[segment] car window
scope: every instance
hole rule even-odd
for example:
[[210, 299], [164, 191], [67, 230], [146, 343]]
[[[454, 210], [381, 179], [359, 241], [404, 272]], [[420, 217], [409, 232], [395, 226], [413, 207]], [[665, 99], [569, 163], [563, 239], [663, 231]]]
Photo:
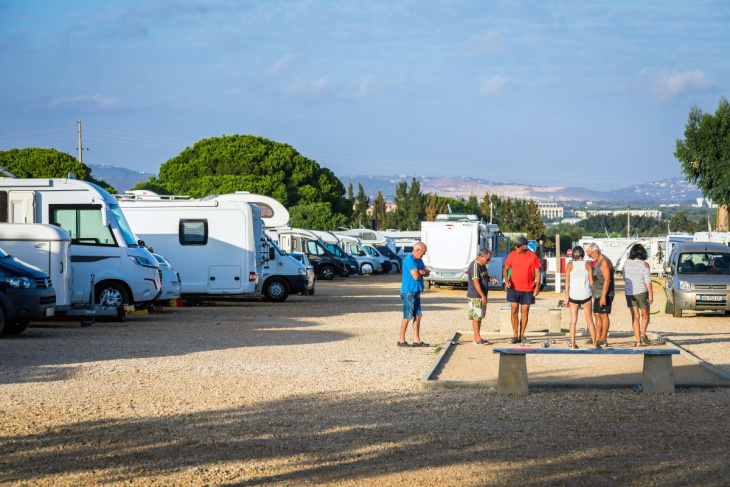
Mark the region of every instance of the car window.
[[679, 257], [678, 274], [715, 274], [730, 275], [730, 253], [726, 254], [722, 253], [698, 252], [682, 253]]

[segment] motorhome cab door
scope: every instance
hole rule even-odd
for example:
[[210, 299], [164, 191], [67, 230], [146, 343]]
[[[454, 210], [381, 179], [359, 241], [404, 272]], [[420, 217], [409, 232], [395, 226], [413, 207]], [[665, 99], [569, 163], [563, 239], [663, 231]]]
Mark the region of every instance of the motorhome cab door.
[[95, 282], [101, 282], [109, 274], [119, 274], [121, 263], [121, 250], [109, 226], [103, 224], [101, 212], [106, 210], [102, 206], [93, 204], [75, 205], [58, 204], [49, 206], [49, 223], [60, 226], [69, 234], [72, 240], [71, 250], [72, 278], [73, 287], [71, 300], [73, 304], [80, 303], [87, 303], [91, 292], [91, 274], [95, 274]]
[[34, 213], [34, 209], [35, 192], [31, 191], [10, 191], [8, 196], [9, 218], [9, 223], [35, 223]]

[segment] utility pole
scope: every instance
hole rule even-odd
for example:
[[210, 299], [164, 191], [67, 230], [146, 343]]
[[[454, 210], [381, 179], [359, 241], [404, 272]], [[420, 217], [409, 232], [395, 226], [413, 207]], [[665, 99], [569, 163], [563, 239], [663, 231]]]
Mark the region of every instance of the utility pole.
[[627, 217], [627, 238], [629, 238], [631, 237], [630, 230], [630, 215], [631, 207], [629, 204], [628, 208]]
[[78, 159], [80, 163], [83, 163], [82, 156], [83, 150], [89, 150], [84, 148], [83, 149], [82, 140], [82, 128], [81, 119], [79, 119], [77, 123], [78, 127], [78, 149], [77, 147], [79, 154]]
[[493, 203], [490, 199], [490, 218], [489, 223], [492, 224], [493, 216]]

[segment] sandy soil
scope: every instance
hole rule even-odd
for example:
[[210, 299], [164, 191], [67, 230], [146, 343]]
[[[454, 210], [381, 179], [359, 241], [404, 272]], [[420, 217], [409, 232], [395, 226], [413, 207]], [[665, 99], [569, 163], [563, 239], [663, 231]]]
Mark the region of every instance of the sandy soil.
[[[308, 484], [367, 485], [606, 485], [726, 485], [730, 474], [727, 440], [730, 436], [730, 388], [679, 389], [674, 395], [637, 394], [630, 390], [534, 388], [528, 396], [499, 396], [489, 389], [423, 390], [417, 383], [435, 359], [437, 348], [396, 348], [399, 321], [398, 276], [377, 276], [318, 282], [315, 297], [291, 297], [286, 303], [230, 302], [195, 308], [167, 308], [151, 315], [130, 317], [127, 323], [98, 323], [87, 329], [74, 324], [33, 326], [22, 336], [0, 340], [0, 483], [23, 485], [220, 485], [243, 484], [291, 485]], [[709, 362], [730, 373], [730, 318], [713, 314], [677, 319], [658, 313], [651, 326]], [[423, 339], [436, 346], [467, 327], [463, 290], [433, 289], [424, 294]], [[504, 293], [491, 293], [486, 329], [497, 330]], [[619, 299], [612, 329], [631, 329]], [[560, 297], [546, 292], [540, 299], [552, 304]], [[535, 328], [548, 321], [534, 313]]]

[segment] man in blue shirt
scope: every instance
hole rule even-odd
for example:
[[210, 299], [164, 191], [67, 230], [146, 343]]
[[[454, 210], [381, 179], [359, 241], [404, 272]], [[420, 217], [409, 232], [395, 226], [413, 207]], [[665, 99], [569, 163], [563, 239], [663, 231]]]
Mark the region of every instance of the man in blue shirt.
[[403, 317], [398, 344], [399, 347], [408, 347], [409, 345], [405, 339], [405, 333], [411, 318], [413, 321], [413, 332], [414, 340], [411, 347], [428, 347], [431, 345], [421, 341], [419, 333], [422, 314], [420, 299], [420, 294], [424, 289], [423, 277], [430, 275], [430, 270], [426, 268], [422, 260], [423, 255], [426, 253], [426, 244], [419, 242], [414, 245], [412, 253], [407, 256], [403, 259], [402, 280], [400, 295], [403, 302]]

